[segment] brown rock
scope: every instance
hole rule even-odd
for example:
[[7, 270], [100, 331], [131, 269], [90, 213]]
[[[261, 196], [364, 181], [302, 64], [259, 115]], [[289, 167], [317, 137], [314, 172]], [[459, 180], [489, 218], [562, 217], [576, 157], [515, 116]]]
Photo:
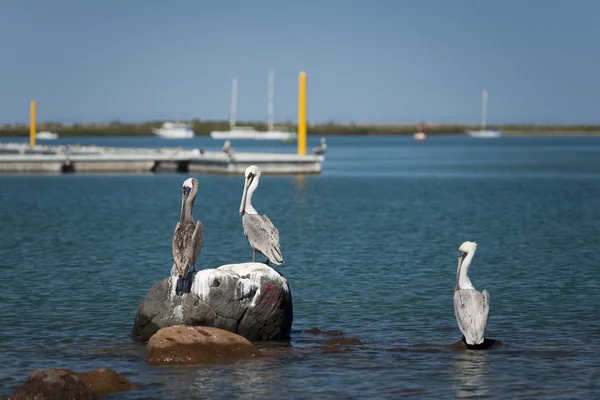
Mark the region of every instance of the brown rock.
[[135, 386], [122, 376], [110, 369], [103, 368], [81, 373], [65, 369], [46, 369], [48, 370], [37, 369], [31, 373], [25, 383], [14, 391], [8, 398], [11, 400], [23, 400], [30, 399], [43, 400], [76, 399], [80, 400], [97, 399], [99, 395], [133, 389]]
[[45, 371], [40, 369], [35, 369], [30, 375], [24, 384], [16, 389], [8, 398], [8, 400], [59, 400], [68, 399], [89, 400], [96, 399], [99, 397], [89, 389], [78, 375], [72, 371], [64, 369], [49, 369]]
[[258, 349], [250, 341], [239, 335], [222, 329], [210, 327], [176, 325], [160, 329], [149, 339], [146, 362], [153, 364], [173, 364], [230, 361], [258, 356]]
[[111, 369], [103, 368], [99, 368], [91, 371], [79, 373], [79, 376], [90, 390], [100, 396], [111, 393], [131, 390], [137, 388], [128, 379]]

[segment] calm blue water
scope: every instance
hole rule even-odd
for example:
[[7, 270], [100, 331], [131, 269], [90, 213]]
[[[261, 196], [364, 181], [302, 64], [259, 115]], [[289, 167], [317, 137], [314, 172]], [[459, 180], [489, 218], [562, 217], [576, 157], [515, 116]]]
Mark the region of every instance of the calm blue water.
[[[486, 141], [461, 137], [430, 138], [421, 144], [409, 138], [328, 138], [329, 150], [322, 175], [302, 178], [263, 176], [253, 200], [258, 211], [268, 214], [279, 229], [286, 264], [280, 268], [290, 281], [294, 302], [294, 330], [290, 349], [282, 349], [278, 357], [229, 365], [202, 367], [151, 367], [144, 364], [145, 347], [129, 340], [136, 309], [152, 285], [169, 274], [171, 263], [171, 236], [180, 209], [180, 186], [187, 175], [174, 174], [138, 175], [0, 176], [0, 395], [9, 394], [35, 368], [64, 367], [78, 371], [107, 366], [125, 375], [142, 389], [112, 397], [127, 399], [163, 399], [255, 397], [272, 398], [396, 398], [412, 394], [422, 398], [484, 397], [501, 398], [600, 398], [600, 320], [597, 308], [600, 303], [600, 138], [504, 138]], [[200, 266], [209, 267], [250, 260], [251, 252], [243, 234], [238, 210], [244, 178], [199, 175], [200, 190], [193, 215], [202, 219], [205, 231]], [[470, 273], [474, 285], [491, 293], [491, 312], [486, 336], [504, 341], [505, 347], [488, 352], [452, 351], [445, 346], [460, 338], [451, 300], [459, 245], [468, 239], [480, 243]], [[204, 137], [187, 141], [166, 141], [155, 138], [59, 139], [64, 142], [118, 146], [218, 148], [223, 144]], [[367, 343], [345, 353], [322, 352], [324, 338], [301, 332], [316, 325], [322, 329], [339, 329]], [[234, 142], [235, 150], [295, 151], [294, 145]], [[318, 138], [310, 138], [309, 147], [318, 144]]]

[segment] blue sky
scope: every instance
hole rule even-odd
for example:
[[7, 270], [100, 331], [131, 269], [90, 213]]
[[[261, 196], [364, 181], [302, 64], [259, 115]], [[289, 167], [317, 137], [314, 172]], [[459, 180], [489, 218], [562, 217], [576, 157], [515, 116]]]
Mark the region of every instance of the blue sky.
[[239, 78], [238, 120], [267, 120], [267, 70], [275, 70], [275, 116], [277, 121], [297, 120], [297, 74], [302, 70], [308, 74], [308, 121], [403, 123], [420, 121], [477, 123], [480, 118], [482, 88], [489, 92], [488, 123], [600, 123], [600, 2], [577, 0], [369, 0], [272, 1], [194, 0], [114, 0], [92, 1], [68, 0], [1, 0], [0, 5], [0, 123], [26, 122], [30, 99], [38, 101], [38, 120], [70, 122], [139, 121], [150, 119], [228, 119], [231, 81], [235, 75]]

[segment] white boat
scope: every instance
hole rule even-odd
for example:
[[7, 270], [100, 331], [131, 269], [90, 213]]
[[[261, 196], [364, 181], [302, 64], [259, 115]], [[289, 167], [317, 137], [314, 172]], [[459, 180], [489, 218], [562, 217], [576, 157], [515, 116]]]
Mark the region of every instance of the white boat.
[[36, 132], [36, 139], [45, 140], [53, 140], [58, 138], [59, 136], [58, 134], [47, 131]]
[[194, 133], [188, 124], [184, 123], [175, 122], [164, 122], [161, 128], [152, 128], [153, 133], [158, 136], [163, 138], [174, 139], [186, 139], [194, 137]]
[[268, 85], [268, 128], [266, 132], [258, 131], [254, 128], [250, 126], [236, 126], [237, 102], [238, 78], [232, 79], [232, 85], [230, 111], [230, 119], [229, 124], [231, 128], [227, 131], [212, 131], [210, 134], [211, 138], [221, 140], [245, 139], [258, 140], [295, 140], [298, 135], [294, 132], [290, 132], [279, 130], [275, 130], [273, 124], [273, 117], [274, 77], [274, 73], [270, 70]]
[[426, 138], [426, 134], [423, 132], [417, 132], [413, 134], [413, 136], [414, 140], [420, 142], [420, 141], [424, 141]]
[[487, 100], [487, 91], [484, 89], [482, 93], [482, 112], [481, 129], [479, 130], [467, 131], [467, 134], [472, 137], [479, 138], [497, 138], [503, 136], [502, 132], [497, 130], [492, 130], [486, 129]]

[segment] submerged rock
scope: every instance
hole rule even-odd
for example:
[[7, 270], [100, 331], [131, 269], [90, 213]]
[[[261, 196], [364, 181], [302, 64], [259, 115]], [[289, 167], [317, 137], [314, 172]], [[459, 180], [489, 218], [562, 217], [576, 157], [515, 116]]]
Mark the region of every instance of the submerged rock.
[[451, 345], [450, 346], [452, 350], [484, 350], [497, 348], [502, 346], [504, 344], [499, 340], [485, 338], [482, 344], [476, 345], [469, 345], [465, 342], [464, 338], [456, 342]]
[[343, 332], [339, 330], [328, 330], [324, 331], [317, 327], [314, 327], [307, 330], [304, 330], [303, 333], [313, 334], [332, 335], [344, 335], [344, 332]]
[[180, 296], [175, 295], [176, 279], [172, 277], [163, 279], [151, 288], [145, 299], [138, 308], [131, 335], [135, 340], [147, 341], [161, 328], [178, 325], [213, 327], [239, 334], [249, 340], [276, 340], [289, 338], [293, 319], [292, 297], [287, 279], [270, 267], [261, 263], [227, 264], [215, 269], [207, 269], [199, 271], [191, 278], [192, 283], [190, 292]]
[[98, 396], [110, 393], [133, 389], [136, 387], [124, 377], [112, 370], [103, 368], [81, 373], [79, 373], [66, 369], [55, 369], [51, 368], [46, 370], [38, 369], [32, 372], [24, 384], [16, 389], [8, 398], [10, 400], [26, 400], [31, 399], [42, 400], [57, 400], [70, 399], [87, 400], [98, 399]]
[[336, 338], [328, 340], [325, 343], [326, 346], [343, 346], [357, 345], [361, 345], [365, 344], [360, 339], [349, 337], [345, 337], [341, 338]]
[[160, 330], [152, 336], [148, 343], [146, 362], [153, 364], [171, 364], [194, 363], [222, 361], [230, 361], [257, 356], [258, 352], [256, 346], [242, 336], [218, 328], [194, 326], [171, 326]]

